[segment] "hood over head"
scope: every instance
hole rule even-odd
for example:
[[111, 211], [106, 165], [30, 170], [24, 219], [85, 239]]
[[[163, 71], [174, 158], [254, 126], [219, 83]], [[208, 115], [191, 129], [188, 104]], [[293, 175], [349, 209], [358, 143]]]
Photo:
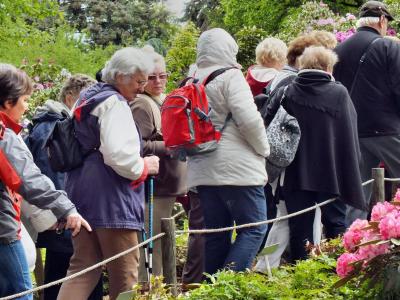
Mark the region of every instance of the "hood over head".
[[70, 115], [70, 111], [67, 106], [63, 103], [57, 101], [51, 100], [47, 100], [44, 104], [36, 108], [35, 114], [32, 120], [33, 122], [37, 121], [41, 121], [57, 119], [65, 117], [69, 115]]
[[224, 30], [220, 28], [216, 28], [203, 32], [200, 36], [197, 45], [197, 54], [196, 65], [200, 68], [205, 68], [216, 65], [226, 67], [232, 66], [233, 67], [241, 67], [237, 62], [236, 57], [238, 50], [238, 45], [230, 34]]

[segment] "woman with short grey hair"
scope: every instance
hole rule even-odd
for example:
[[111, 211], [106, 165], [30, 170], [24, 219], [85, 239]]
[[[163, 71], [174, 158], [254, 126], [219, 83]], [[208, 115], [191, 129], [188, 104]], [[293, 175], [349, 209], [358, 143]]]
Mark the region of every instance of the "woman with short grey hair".
[[[73, 240], [74, 253], [71, 259], [68, 276], [138, 244], [137, 233], [142, 230], [144, 217], [144, 188], [143, 183], [148, 174], [158, 174], [158, 157], [154, 156], [142, 157], [141, 136], [137, 129], [127, 102], [133, 100], [137, 94], [142, 93], [147, 81], [148, 73], [153, 70], [154, 64], [147, 54], [137, 48], [124, 48], [116, 52], [106, 64], [103, 70], [103, 80], [107, 83], [99, 83], [91, 87], [81, 94], [74, 112], [76, 134], [84, 153], [88, 153], [81, 167], [68, 172], [66, 180], [66, 190], [79, 212], [89, 220], [93, 227], [93, 234], [82, 233]], [[138, 275], [139, 249], [107, 264], [110, 287], [110, 299], [116, 299], [121, 292], [128, 290], [137, 282]], [[78, 278], [65, 282], [61, 288], [58, 299], [87, 299], [101, 276], [101, 267]]]

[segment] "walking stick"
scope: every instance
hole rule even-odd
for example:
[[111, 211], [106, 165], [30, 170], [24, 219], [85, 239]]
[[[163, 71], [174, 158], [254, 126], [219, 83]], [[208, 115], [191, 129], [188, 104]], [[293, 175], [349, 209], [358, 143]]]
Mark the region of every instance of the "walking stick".
[[[149, 238], [153, 238], [153, 215], [154, 195], [154, 177], [150, 175], [149, 182], [149, 187], [148, 191], [149, 199], [148, 206], [149, 204]], [[151, 276], [153, 272], [152, 268], [153, 266], [153, 259], [152, 261], [153, 255], [153, 242], [152, 240], [149, 244], [149, 279], [150, 277], [149, 283], [149, 287], [151, 290]]]
[[[147, 277], [147, 281], [150, 282], [149, 262], [149, 255], [148, 250], [148, 246], [147, 244], [143, 246], [144, 250], [144, 256], [146, 272]], [[143, 228], [142, 233], [142, 241], [146, 241], [147, 237], [145, 228]]]

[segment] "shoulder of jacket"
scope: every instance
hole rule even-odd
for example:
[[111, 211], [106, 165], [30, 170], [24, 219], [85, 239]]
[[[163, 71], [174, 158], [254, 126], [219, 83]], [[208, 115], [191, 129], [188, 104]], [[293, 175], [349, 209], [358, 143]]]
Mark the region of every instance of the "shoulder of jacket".
[[151, 106], [150, 101], [154, 101], [151, 98], [146, 95], [138, 95], [134, 100], [129, 103], [129, 105], [132, 110], [134, 109], [141, 108], [139, 109], [151, 110]]
[[129, 108], [125, 100], [121, 99], [117, 94], [113, 94], [99, 104], [92, 110], [90, 114], [96, 116], [96, 117], [100, 117], [106, 113], [108, 111], [116, 108], [120, 106], [126, 106], [128, 110]]

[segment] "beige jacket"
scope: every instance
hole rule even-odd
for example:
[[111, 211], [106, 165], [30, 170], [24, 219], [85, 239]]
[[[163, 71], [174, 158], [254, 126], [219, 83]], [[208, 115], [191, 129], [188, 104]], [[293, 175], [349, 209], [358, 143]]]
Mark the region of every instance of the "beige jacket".
[[145, 156], [151, 154], [159, 156], [160, 160], [160, 165], [159, 174], [155, 177], [154, 194], [158, 196], [176, 196], [186, 194], [187, 189], [186, 184], [186, 163], [173, 159], [168, 155], [162, 138], [161, 129], [161, 122], [160, 103], [146, 94], [139, 94], [135, 100], [129, 103], [132, 111], [133, 117], [142, 135], [143, 143], [143, 152]]
[[[228, 121], [217, 150], [210, 153], [193, 156], [188, 159], [188, 188], [204, 185], [264, 186], [268, 180], [265, 168], [265, 159], [269, 154], [269, 146], [262, 118], [255, 105], [251, 91], [240, 69], [231, 69], [217, 77], [206, 86], [206, 92], [211, 109], [210, 115], [213, 124], [221, 128], [229, 112], [232, 112], [232, 120]], [[223, 30], [216, 28], [202, 34], [198, 41], [196, 66], [194, 70], [196, 78], [202, 80], [215, 70], [224, 67], [237, 66], [236, 57], [238, 46], [231, 36]]]

